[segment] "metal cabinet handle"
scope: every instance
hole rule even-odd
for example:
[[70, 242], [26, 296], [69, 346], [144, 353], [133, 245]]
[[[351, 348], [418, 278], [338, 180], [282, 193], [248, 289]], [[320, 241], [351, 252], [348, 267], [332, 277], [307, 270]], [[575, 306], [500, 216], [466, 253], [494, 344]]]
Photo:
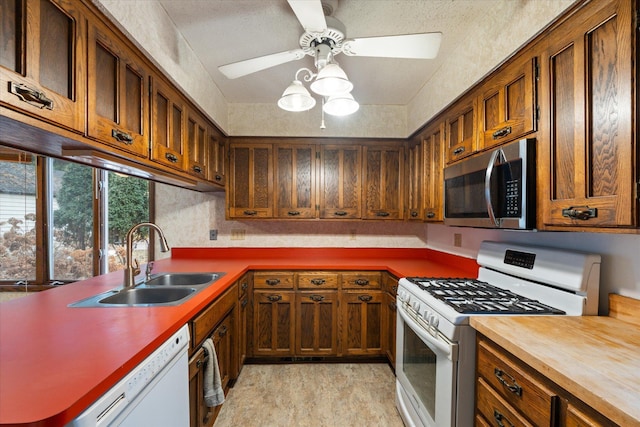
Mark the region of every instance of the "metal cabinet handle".
[[346, 216], [347, 214], [347, 212], [345, 211], [336, 211], [334, 214], [334, 215], [339, 216]]
[[310, 282], [311, 284], [319, 286], [320, 285], [322, 285], [326, 283], [326, 280], [321, 278], [314, 278], [316, 279], [311, 279]]
[[253, 210], [247, 210], [243, 211], [243, 214], [249, 216], [253, 216], [257, 215], [257, 211]]
[[375, 215], [379, 217], [388, 217], [390, 214], [387, 212], [383, 211], [379, 211], [378, 213], [377, 211]]
[[427, 218], [431, 219], [435, 217], [435, 213], [434, 212], [430, 212], [428, 213], [427, 214]]
[[512, 132], [512, 128], [509, 126], [498, 130], [493, 133], [492, 136], [494, 140], [502, 138], [508, 135]]
[[[499, 427], [506, 427], [506, 425], [510, 426], [511, 427], [515, 427], [513, 423], [509, 420], [501, 413], [498, 410], [494, 409], [494, 418]], [[506, 422], [507, 424], [504, 423]]]
[[267, 299], [272, 302], [276, 302], [281, 300], [282, 298], [282, 296], [280, 295], [270, 295], [266, 297], [268, 298]]
[[177, 163], [178, 159], [174, 154], [170, 153], [166, 153], [165, 156], [165, 158], [169, 161], [173, 163]]
[[301, 213], [298, 211], [289, 211], [288, 210], [287, 215], [292, 216], [299, 216]]
[[274, 286], [279, 284], [280, 282], [280, 280], [278, 279], [266, 279], [265, 282], [267, 285]]
[[389, 309], [393, 310], [391, 311], [396, 311], [397, 307], [395, 300], [394, 302], [390, 302], [388, 303]]
[[222, 178], [222, 176], [220, 175], [215, 175], [214, 179], [217, 181], [220, 181]]
[[358, 299], [364, 302], [368, 302], [372, 300], [373, 297], [370, 295], [362, 295], [358, 296]]
[[590, 208], [587, 206], [582, 207], [570, 207], [566, 209], [562, 209], [562, 216], [574, 219], [584, 220], [588, 220], [588, 219], [597, 217], [597, 208]]
[[312, 301], [319, 302], [323, 301], [325, 297], [321, 295], [310, 295], [309, 297]]
[[413, 218], [419, 217], [417, 216], [419, 215], [418, 212], [414, 211], [411, 211], [410, 216]]
[[365, 286], [369, 284], [370, 283], [368, 279], [356, 279], [353, 283], [359, 286]]
[[45, 108], [53, 111], [53, 100], [49, 99], [44, 93], [34, 89], [30, 88], [23, 84], [18, 84], [10, 81], [10, 92], [14, 94], [21, 100], [29, 104], [40, 108], [41, 109]]
[[244, 299], [241, 303], [241, 307], [243, 308], [247, 306], [248, 302], [248, 299]]
[[241, 284], [241, 288], [243, 291], [248, 289], [248, 284], [247, 282], [244, 282]]
[[[504, 386], [511, 392], [520, 397], [522, 396], [522, 386], [518, 385], [514, 377], [507, 373], [496, 367], [494, 370], [494, 374], [500, 383]], [[507, 379], [503, 378], [507, 376]]]
[[202, 172], [202, 168], [196, 165], [197, 166], [193, 166], [193, 171], [199, 174], [203, 173]]
[[223, 325], [218, 333], [219, 336], [221, 337], [225, 336], [228, 331], [228, 329], [226, 325]]
[[133, 144], [133, 137], [131, 134], [121, 131], [117, 129], [112, 129], [112, 137], [117, 141], [129, 145]]
[[465, 150], [465, 147], [457, 147], [453, 152], [454, 155], [458, 155], [462, 154]]

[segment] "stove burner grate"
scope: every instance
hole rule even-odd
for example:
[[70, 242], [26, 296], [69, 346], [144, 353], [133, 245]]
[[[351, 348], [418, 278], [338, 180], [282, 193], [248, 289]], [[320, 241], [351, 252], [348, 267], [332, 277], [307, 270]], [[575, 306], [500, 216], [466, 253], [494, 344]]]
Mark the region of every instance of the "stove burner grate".
[[564, 312], [535, 300], [524, 297], [511, 291], [496, 287], [485, 282], [473, 279], [430, 278], [421, 277], [408, 277], [406, 279], [431, 295], [447, 304], [459, 313], [472, 314], [567, 314]]

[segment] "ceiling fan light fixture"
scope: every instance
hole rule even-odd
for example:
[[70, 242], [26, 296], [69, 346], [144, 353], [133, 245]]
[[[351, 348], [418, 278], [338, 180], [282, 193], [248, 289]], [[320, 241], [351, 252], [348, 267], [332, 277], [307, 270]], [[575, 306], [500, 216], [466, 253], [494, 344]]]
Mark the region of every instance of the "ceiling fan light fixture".
[[319, 71], [317, 76], [310, 86], [311, 90], [317, 94], [323, 96], [330, 96], [350, 92], [353, 88], [353, 84], [348, 79], [345, 72], [341, 69], [339, 65], [335, 63], [328, 64]]
[[316, 101], [302, 84], [299, 80], [294, 80], [285, 90], [282, 96], [278, 101], [278, 106], [286, 111], [297, 112], [306, 111], [314, 107], [316, 103]]
[[352, 114], [356, 112], [359, 108], [359, 104], [350, 93], [342, 93], [342, 94], [331, 96], [326, 101], [323, 106], [323, 111], [328, 114], [336, 116], [344, 116]]

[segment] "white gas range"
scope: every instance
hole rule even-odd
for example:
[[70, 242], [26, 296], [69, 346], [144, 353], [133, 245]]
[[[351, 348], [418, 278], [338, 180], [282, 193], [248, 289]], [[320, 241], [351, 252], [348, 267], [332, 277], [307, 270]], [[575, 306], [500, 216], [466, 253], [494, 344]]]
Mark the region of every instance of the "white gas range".
[[397, 294], [398, 311], [396, 372], [397, 376], [397, 406], [407, 426], [461, 427], [473, 425], [475, 350], [475, 332], [469, 325], [469, 317], [479, 315], [597, 315], [601, 256], [562, 250], [486, 241], [481, 244], [477, 260], [480, 266], [478, 279], [463, 279], [416, 277], [400, 279]]

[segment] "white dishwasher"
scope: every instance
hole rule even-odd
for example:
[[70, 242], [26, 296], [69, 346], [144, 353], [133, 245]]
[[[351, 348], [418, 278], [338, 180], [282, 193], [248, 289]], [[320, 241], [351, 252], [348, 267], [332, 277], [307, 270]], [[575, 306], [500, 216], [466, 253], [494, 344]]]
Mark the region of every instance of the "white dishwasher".
[[188, 353], [189, 333], [188, 326], [185, 325], [119, 382], [66, 427], [94, 427], [111, 426], [134, 427], [148, 426], [161, 427], [180, 427], [189, 425], [189, 394]]

